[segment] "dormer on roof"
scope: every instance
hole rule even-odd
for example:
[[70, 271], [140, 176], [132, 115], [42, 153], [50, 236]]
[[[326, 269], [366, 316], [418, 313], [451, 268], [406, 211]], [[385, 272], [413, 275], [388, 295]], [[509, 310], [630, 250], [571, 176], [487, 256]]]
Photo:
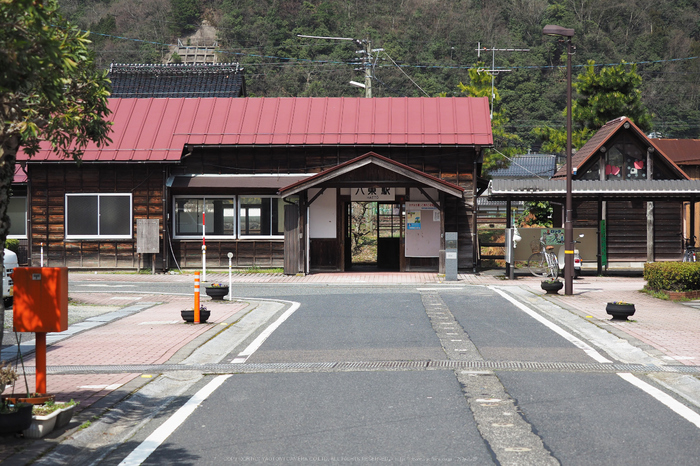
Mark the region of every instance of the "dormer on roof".
[[[688, 175], [675, 163], [629, 119], [623, 116], [610, 121], [594, 134], [585, 145], [572, 156], [573, 176], [575, 180], [618, 181], [653, 180], [668, 180], [689, 179]], [[554, 178], [566, 178], [566, 165], [556, 172]]]

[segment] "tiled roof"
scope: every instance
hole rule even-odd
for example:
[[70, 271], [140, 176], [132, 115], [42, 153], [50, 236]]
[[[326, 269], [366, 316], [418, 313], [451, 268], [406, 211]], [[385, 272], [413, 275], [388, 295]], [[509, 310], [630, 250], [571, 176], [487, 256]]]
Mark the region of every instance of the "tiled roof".
[[[575, 172], [599, 149], [612, 134], [627, 121], [626, 117], [621, 117], [616, 119], [609, 121], [600, 129], [577, 151], [572, 156], [572, 164]], [[552, 178], [557, 178], [566, 177], [566, 163], [555, 174]]]
[[[620, 128], [625, 127], [636, 133], [639, 139], [655, 149], [658, 153], [658, 155], [667, 161], [670, 168], [675, 171], [684, 178], [689, 178], [666, 153], [661, 147], [656, 144], [654, 139], [650, 139], [629, 119], [623, 116], [615, 119], [608, 122], [589, 139], [576, 153], [572, 154], [572, 158], [573, 172], [576, 173], [591, 157], [595, 155], [598, 151]], [[553, 176], [554, 179], [561, 179], [566, 178], [566, 163]]]
[[245, 95], [245, 86], [242, 70], [238, 63], [215, 64], [111, 64], [108, 76], [112, 83], [112, 98], [173, 98], [240, 97]]
[[[492, 146], [492, 137], [487, 98], [452, 97], [446, 98], [297, 98], [110, 99], [109, 106], [113, 113], [108, 117], [114, 122], [110, 136], [113, 142], [102, 149], [90, 143], [84, 152], [83, 161], [133, 161], [178, 162], [188, 145], [253, 146], [257, 145], [292, 146], [302, 145], [315, 146], [361, 145], [366, 146]], [[61, 161], [47, 144], [43, 144], [41, 149], [31, 161]]]
[[509, 167], [496, 170], [490, 173], [492, 178], [510, 179], [515, 178], [533, 178], [538, 177], [551, 178], [556, 170], [556, 155], [542, 154], [528, 154], [518, 155], [512, 158]]

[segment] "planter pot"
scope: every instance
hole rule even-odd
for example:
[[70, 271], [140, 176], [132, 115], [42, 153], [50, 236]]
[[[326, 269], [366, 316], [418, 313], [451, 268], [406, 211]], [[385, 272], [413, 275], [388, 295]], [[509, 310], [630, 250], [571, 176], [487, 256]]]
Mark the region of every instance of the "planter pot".
[[58, 414], [56, 418], [55, 429], [59, 429], [68, 425], [73, 416], [75, 409], [76, 404], [73, 404], [58, 410]]
[[30, 427], [23, 431], [25, 438], [32, 438], [36, 439], [44, 437], [54, 430], [59, 412], [59, 409], [49, 414], [45, 415], [33, 415]]
[[558, 291], [563, 288], [564, 285], [563, 282], [557, 281], [555, 282], [541, 282], [541, 288], [546, 291], [547, 294], [558, 294]]
[[[184, 321], [189, 322], [194, 322], [194, 310], [182, 310], [181, 315]], [[205, 323], [210, 316], [210, 310], [200, 310], [200, 323]]]
[[206, 287], [205, 290], [206, 294], [211, 297], [215, 301], [222, 301], [226, 295], [230, 292], [228, 287]]
[[606, 310], [607, 314], [611, 315], [613, 320], [627, 320], [628, 317], [634, 315], [636, 309], [634, 304], [625, 304], [607, 303]]
[[30, 427], [32, 423], [32, 411], [33, 405], [27, 404], [22, 404], [15, 413], [4, 413], [0, 414], [0, 434], [10, 434], [22, 432]]

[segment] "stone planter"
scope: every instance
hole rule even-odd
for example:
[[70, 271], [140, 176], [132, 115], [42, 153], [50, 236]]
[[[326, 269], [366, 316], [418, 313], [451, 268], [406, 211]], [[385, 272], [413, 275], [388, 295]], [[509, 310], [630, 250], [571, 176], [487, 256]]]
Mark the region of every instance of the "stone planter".
[[563, 288], [564, 284], [560, 281], [550, 282], [543, 281], [542, 283], [541, 281], [541, 288], [546, 291], [546, 294], [558, 294], [558, 291]]
[[215, 301], [222, 301], [226, 295], [230, 292], [228, 287], [206, 287], [205, 290], [206, 294], [211, 297]]
[[33, 415], [31, 424], [29, 428], [22, 431], [25, 437], [26, 438], [32, 438], [36, 439], [44, 437], [54, 430], [59, 412], [61, 410], [57, 410], [45, 415]]
[[[194, 310], [181, 310], [181, 316], [185, 322], [194, 322]], [[210, 310], [200, 310], [200, 323], [205, 323], [210, 316]]]
[[628, 317], [634, 315], [636, 309], [634, 304], [626, 303], [607, 303], [606, 310], [607, 314], [611, 315], [613, 320], [627, 320]]

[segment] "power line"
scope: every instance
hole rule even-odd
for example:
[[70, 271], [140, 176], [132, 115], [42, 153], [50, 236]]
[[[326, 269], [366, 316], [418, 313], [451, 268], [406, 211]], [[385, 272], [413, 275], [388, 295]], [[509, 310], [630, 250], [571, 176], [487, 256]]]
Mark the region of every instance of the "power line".
[[[217, 53], [232, 55], [240, 57], [260, 58], [280, 60], [284, 60], [293, 63], [318, 63], [342, 65], [353, 65], [354, 61], [317, 60], [267, 55], [252, 54], [240, 52], [236, 52], [220, 49]], [[649, 61], [592, 64], [595, 67], [600, 67], [626, 65], [642, 65], [678, 62], [700, 59], [700, 56], [687, 57]], [[444, 69], [467, 70], [476, 68], [472, 65], [448, 65], [426, 64], [397, 64], [396, 66], [402, 68], [431, 69]], [[87, 32], [91, 34], [115, 39], [124, 40], [161, 46], [166, 47], [173, 47], [177, 44], [172, 44], [160, 42], [144, 40], [87, 31], [83, 30], [82, 32]], [[565, 65], [529, 65], [525, 66], [518, 66], [508, 67], [508, 69], [513, 70], [544, 69], [565, 68]], [[246, 66], [267, 66], [263, 63], [246, 63]], [[578, 65], [573, 65], [574, 68], [580, 68], [590, 66], [587, 64], [582, 64]], [[494, 67], [494, 70], [499, 70], [506, 71], [505, 67]], [[660, 71], [654, 71], [657, 73], [663, 73]], [[391, 65], [385, 65], [387, 68]]]

